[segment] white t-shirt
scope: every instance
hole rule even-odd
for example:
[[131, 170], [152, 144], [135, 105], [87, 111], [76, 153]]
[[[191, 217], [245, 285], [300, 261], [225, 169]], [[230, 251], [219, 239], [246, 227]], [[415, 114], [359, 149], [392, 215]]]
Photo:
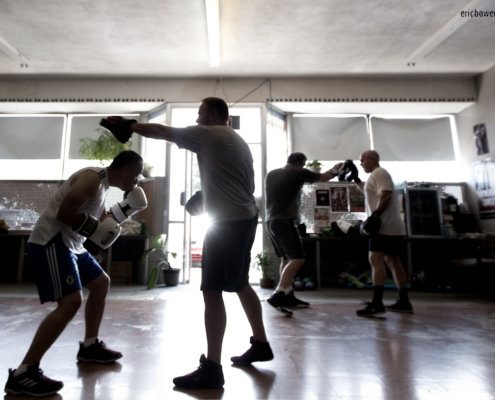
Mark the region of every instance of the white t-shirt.
[[205, 201], [205, 208], [211, 221], [245, 220], [253, 218], [258, 212], [253, 194], [254, 190], [254, 179], [253, 158], [248, 145], [232, 128], [223, 125], [213, 126], [196, 125], [184, 128], [173, 128], [174, 139], [179, 148], [184, 148], [197, 154], [203, 194]]
[[381, 222], [382, 222], [379, 234], [388, 235], [405, 235], [405, 227], [398, 210], [398, 206], [396, 198], [394, 195], [395, 188], [391, 176], [385, 169], [378, 166], [370, 175], [364, 186], [365, 196], [365, 204], [367, 215], [370, 216], [377, 208], [381, 191], [391, 191], [393, 196], [388, 206], [381, 216]]
[[69, 191], [71, 178], [75, 175], [87, 170], [94, 170], [100, 176], [100, 185], [98, 191], [94, 197], [78, 210], [82, 213], [87, 213], [98, 219], [105, 211], [105, 205], [106, 195], [109, 185], [106, 168], [97, 168], [90, 167], [78, 171], [62, 184], [52, 197], [45, 209], [44, 209], [33, 230], [27, 242], [43, 245], [45, 245], [59, 233], [61, 233], [63, 241], [70, 251], [76, 254], [82, 254], [87, 250], [82, 246], [86, 238], [73, 231], [71, 227], [57, 220], [56, 216], [61, 203]]

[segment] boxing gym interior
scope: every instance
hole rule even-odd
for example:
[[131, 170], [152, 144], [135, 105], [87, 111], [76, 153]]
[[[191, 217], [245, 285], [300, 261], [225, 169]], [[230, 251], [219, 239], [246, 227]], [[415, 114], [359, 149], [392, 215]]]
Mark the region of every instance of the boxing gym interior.
[[[85, 332], [84, 303], [39, 364], [45, 374], [64, 383], [62, 391], [45, 398], [61, 400], [221, 399], [390, 400], [495, 399], [495, 18], [495, 2], [488, 0], [448, 0], [409, 2], [316, 0], [311, 2], [251, 0], [159, 1], [35, 1], [1, 0], [0, 15], [0, 385], [7, 383], [8, 369], [18, 368], [43, 318], [56, 308], [56, 303], [40, 303], [27, 242], [33, 228], [56, 190], [74, 173], [84, 167], [107, 167], [112, 158], [107, 151], [108, 132], [98, 124], [103, 117], [116, 116], [180, 128], [195, 125], [201, 100], [214, 96], [227, 101], [231, 126], [248, 145], [253, 156], [256, 205], [260, 211], [248, 278], [260, 301], [268, 340], [275, 359], [246, 366], [234, 365], [230, 359], [248, 349], [252, 331], [236, 293], [223, 293], [228, 318], [222, 351], [224, 388], [191, 390], [174, 387], [172, 378], [189, 373], [207, 349], [203, 296], [200, 290], [203, 240], [210, 223], [207, 215], [191, 216], [184, 205], [201, 187], [197, 156], [173, 143], [134, 135], [126, 148], [138, 153], [146, 162], [138, 183], [147, 197], [148, 207], [122, 223], [122, 234], [104, 251], [86, 241], [87, 248], [112, 280], [98, 337], [124, 356], [109, 364], [78, 362], [76, 355]], [[363, 195], [347, 177], [303, 185], [298, 223], [306, 261], [293, 280], [294, 294], [311, 305], [285, 316], [266, 303], [280, 280], [280, 264], [265, 229], [265, 175], [285, 166], [290, 153], [303, 152], [314, 170], [323, 172], [350, 158], [364, 183], [369, 176], [360, 165], [360, 153], [372, 149], [380, 154], [380, 164], [393, 177], [395, 200], [406, 230], [405, 245], [400, 256], [414, 313], [389, 312], [366, 319], [355, 314], [374, 293], [367, 241], [356, 227], [367, 218]], [[397, 300], [397, 288], [389, 270], [382, 298], [386, 305]], [[111, 187], [106, 200], [107, 208], [122, 200], [123, 190]], [[5, 395], [5, 399], [30, 397]]]

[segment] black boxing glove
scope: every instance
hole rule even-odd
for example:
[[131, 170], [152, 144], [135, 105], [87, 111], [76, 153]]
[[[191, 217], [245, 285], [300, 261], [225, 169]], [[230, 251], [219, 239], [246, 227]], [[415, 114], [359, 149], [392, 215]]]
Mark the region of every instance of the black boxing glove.
[[375, 236], [379, 233], [381, 226], [381, 220], [379, 212], [376, 211], [362, 223], [359, 228], [361, 236], [368, 238]]
[[133, 133], [131, 129], [131, 125], [138, 122], [132, 118], [132, 120], [121, 117], [112, 117], [120, 119], [116, 122], [112, 122], [107, 119], [101, 119], [99, 125], [111, 132], [119, 142], [124, 144], [128, 142], [131, 138]]
[[347, 178], [345, 179], [349, 182], [351, 182], [354, 180], [355, 183], [361, 183], [361, 181], [359, 177], [358, 176], [359, 173], [357, 168], [353, 162], [351, 166], [350, 165], [350, 170], [351, 172]]

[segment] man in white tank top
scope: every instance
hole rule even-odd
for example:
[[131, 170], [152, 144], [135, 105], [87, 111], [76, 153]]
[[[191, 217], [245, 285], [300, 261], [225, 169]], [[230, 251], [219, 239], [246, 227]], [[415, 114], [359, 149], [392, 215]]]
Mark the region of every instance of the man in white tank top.
[[80, 342], [79, 352], [76, 357], [80, 361], [105, 363], [112, 362], [122, 357], [121, 353], [107, 348], [103, 341], [98, 340], [98, 333], [104, 310], [106, 296], [109, 290], [110, 280], [108, 276], [82, 245], [87, 238], [104, 248], [110, 243], [108, 238], [115, 240], [120, 232], [120, 222], [130, 214], [127, 207], [125, 216], [114, 218], [122, 206], [108, 214], [105, 209], [105, 200], [109, 186], [114, 186], [126, 191], [140, 191], [135, 187], [138, 176], [143, 171], [143, 159], [134, 151], [124, 151], [119, 154], [108, 168], [86, 168], [77, 172], [61, 185], [39, 218], [28, 241], [29, 254], [35, 273], [37, 286], [41, 303], [49, 302], [57, 302], [57, 307], [44, 318], [21, 365], [16, 370], [9, 370], [9, 377], [4, 390], [9, 394], [19, 394], [35, 396], [46, 396], [58, 392], [63, 386], [62, 382], [53, 380], [45, 376], [39, 366], [42, 357], [64, 330], [82, 304], [82, 287], [87, 288], [90, 293], [86, 301], [85, 311], [86, 329], [84, 341]]
[[[361, 165], [366, 173], [370, 173], [368, 180], [358, 184], [358, 188], [365, 194], [365, 205], [368, 218], [361, 226], [361, 232], [369, 235], [369, 259], [372, 269], [372, 274], [374, 289], [374, 293], [372, 301], [366, 304], [365, 308], [356, 311], [357, 315], [366, 317], [382, 314], [389, 311], [413, 314], [413, 309], [408, 297], [406, 272], [400, 260], [400, 256], [405, 246], [405, 228], [404, 223], [400, 216], [396, 199], [394, 195], [395, 188], [390, 174], [379, 165], [379, 154], [372, 149], [361, 154]], [[394, 305], [384, 306], [382, 300], [387, 274], [385, 264], [389, 267], [392, 273], [394, 281], [399, 291], [399, 299]]]

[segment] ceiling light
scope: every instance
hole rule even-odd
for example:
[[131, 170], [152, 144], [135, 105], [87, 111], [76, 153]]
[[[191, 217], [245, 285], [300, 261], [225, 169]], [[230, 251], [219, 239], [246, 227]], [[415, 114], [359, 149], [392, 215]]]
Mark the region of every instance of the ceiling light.
[[472, 18], [465, 16], [461, 16], [462, 11], [466, 12], [472, 10], [481, 0], [471, 0], [468, 4], [458, 11], [454, 17], [432, 36], [407, 58], [406, 62], [412, 65], [425, 57], [434, 49], [444, 41], [467, 22]]
[[219, 8], [219, 0], [205, 0], [206, 8], [207, 27], [209, 48], [210, 62], [210, 67], [218, 67], [220, 63], [220, 31]]
[[16, 49], [9, 43], [4, 39], [0, 36], [0, 50], [1, 50], [5, 53], [11, 58], [20, 64], [21, 67], [27, 67], [28, 65], [28, 60]]

